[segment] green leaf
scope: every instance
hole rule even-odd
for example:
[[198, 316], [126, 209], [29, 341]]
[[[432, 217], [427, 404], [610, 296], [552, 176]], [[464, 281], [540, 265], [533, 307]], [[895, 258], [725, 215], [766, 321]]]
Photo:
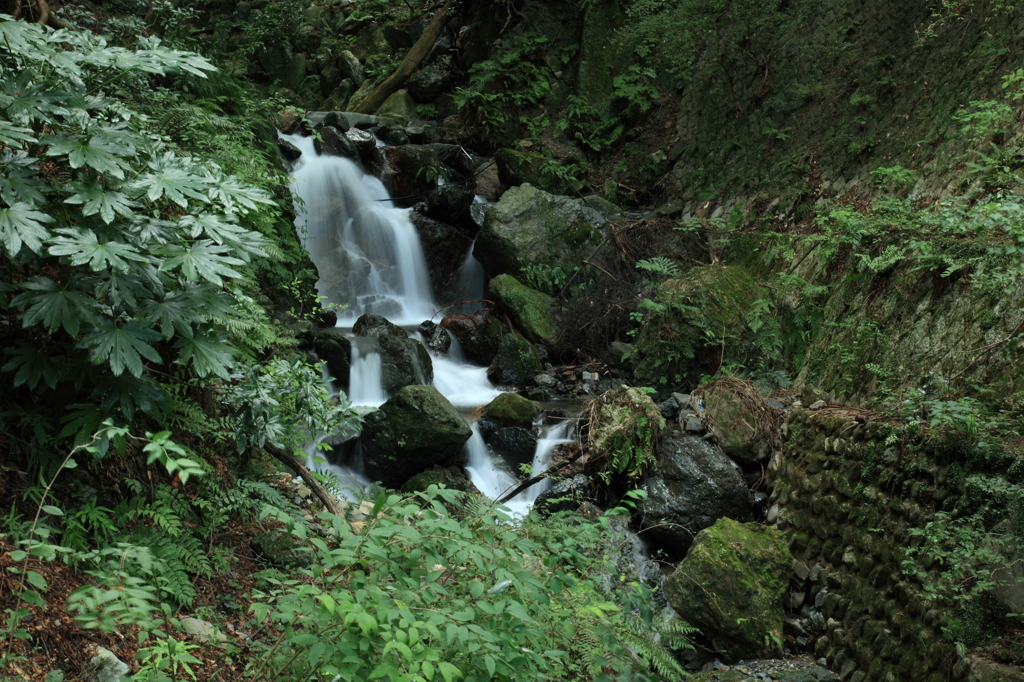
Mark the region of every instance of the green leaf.
[[463, 674], [458, 668], [452, 664], [441, 660], [438, 664], [439, 671], [446, 682], [452, 682], [453, 679], [465, 677]]
[[51, 515], [62, 516], [64, 515], [63, 511], [59, 508], [55, 506], [51, 505], [44, 505], [41, 510], [46, 513]]
[[229, 277], [238, 277], [242, 276], [229, 265], [245, 265], [243, 260], [222, 254], [232, 252], [228, 247], [215, 245], [209, 240], [201, 240], [189, 246], [167, 245], [157, 250], [158, 255], [166, 256], [160, 266], [160, 271], [171, 271], [179, 269], [186, 278], [195, 281], [199, 276], [219, 286], [223, 285], [222, 275]]
[[84, 142], [82, 136], [70, 136], [60, 135], [43, 138], [40, 142], [49, 146], [45, 153], [46, 156], [58, 156], [67, 155], [71, 168], [89, 167], [100, 173], [108, 174], [120, 179], [124, 179], [124, 169], [128, 168], [128, 164], [122, 156], [131, 150], [108, 139], [103, 134], [93, 136]]
[[36, 142], [32, 129], [27, 127], [17, 125], [9, 121], [0, 119], [0, 142], [6, 145], [16, 146], [20, 146], [22, 142], [28, 142], [32, 143]]
[[229, 346], [219, 342], [205, 333], [192, 336], [184, 336], [178, 339], [174, 346], [181, 351], [177, 363], [185, 364], [191, 361], [195, 370], [199, 376], [204, 377], [212, 373], [224, 379], [231, 378], [228, 370], [233, 364], [233, 349]]
[[154, 172], [142, 174], [132, 183], [132, 187], [146, 192], [149, 201], [155, 201], [163, 196], [184, 208], [188, 206], [188, 197], [206, 202], [208, 198], [208, 184], [203, 177], [192, 172], [186, 167], [185, 162], [169, 152], [147, 164]]
[[2, 366], [2, 370], [7, 372], [17, 370], [14, 379], [14, 386], [27, 384], [30, 389], [34, 389], [42, 378], [51, 388], [55, 388], [61, 376], [64, 366], [61, 358], [53, 358], [43, 353], [38, 343], [30, 343], [21, 339], [16, 348], [8, 348], [3, 351], [6, 355], [12, 356], [10, 360]]
[[131, 220], [134, 215], [133, 207], [138, 205], [125, 194], [117, 191], [107, 191], [103, 185], [97, 180], [88, 183], [74, 182], [70, 185], [77, 191], [70, 197], [64, 200], [67, 204], [83, 204], [83, 215], [88, 216], [98, 214], [105, 223], [109, 225], [115, 219], [115, 213]]
[[120, 326], [106, 318], [100, 320], [96, 330], [82, 339], [78, 346], [91, 349], [91, 357], [94, 364], [107, 362], [115, 376], [119, 376], [126, 369], [135, 377], [141, 376], [143, 369], [142, 361], [143, 357], [155, 363], [162, 363], [161, 357], [147, 342], [160, 340], [161, 335], [142, 323], [132, 321]]
[[126, 273], [130, 267], [128, 261], [146, 261], [147, 257], [139, 253], [131, 245], [115, 241], [100, 243], [95, 231], [79, 228], [57, 230], [63, 236], [52, 239], [49, 254], [57, 256], [70, 256], [70, 261], [73, 266], [87, 265], [94, 271], [102, 271], [109, 268]]
[[9, 206], [20, 200], [29, 201], [37, 205], [44, 202], [46, 197], [41, 193], [47, 189], [46, 184], [40, 181], [37, 176], [39, 172], [38, 159], [30, 156], [22, 150], [6, 149], [0, 151], [0, 196]]
[[71, 287], [81, 279], [74, 275], [66, 284], [60, 285], [47, 277], [35, 277], [20, 285], [30, 291], [20, 294], [12, 300], [11, 305], [23, 305], [28, 307], [23, 320], [23, 326], [28, 327], [41, 322], [52, 332], [62, 326], [70, 336], [77, 336], [80, 328], [84, 324], [92, 324], [95, 319], [95, 311], [99, 304], [96, 300]]
[[31, 605], [36, 606], [42, 609], [46, 609], [47, 605], [45, 601], [38, 592], [31, 590], [27, 590], [20, 595], [20, 598], [25, 602]]
[[7, 250], [9, 258], [15, 258], [23, 245], [38, 255], [42, 246], [42, 241], [48, 237], [49, 233], [43, 224], [55, 221], [52, 217], [46, 214], [35, 210], [33, 205], [23, 202], [17, 202], [8, 208], [0, 208], [0, 238]]
[[191, 336], [193, 332], [191, 324], [195, 322], [206, 322], [205, 318], [200, 314], [195, 300], [186, 294], [180, 293], [174, 293], [161, 300], [151, 299], [143, 304], [138, 313], [149, 325], [158, 326], [165, 340], [170, 340], [176, 331], [185, 336]]

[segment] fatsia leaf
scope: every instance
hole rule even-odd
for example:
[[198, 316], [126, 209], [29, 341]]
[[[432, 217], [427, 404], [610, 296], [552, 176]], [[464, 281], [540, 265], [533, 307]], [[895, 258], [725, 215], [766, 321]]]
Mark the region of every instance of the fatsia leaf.
[[132, 183], [132, 187], [146, 192], [147, 198], [153, 202], [164, 196], [171, 201], [183, 207], [187, 207], [189, 197], [206, 202], [209, 194], [206, 180], [192, 171], [187, 161], [178, 158], [173, 153], [169, 152], [148, 164], [152, 172], [143, 173]]
[[3, 365], [2, 370], [8, 372], [16, 370], [14, 381], [15, 387], [26, 383], [30, 389], [34, 389], [42, 378], [51, 388], [55, 388], [60, 379], [64, 366], [63, 358], [57, 358], [51, 357], [42, 352], [38, 345], [21, 340], [16, 347], [6, 348], [3, 353], [12, 357]]
[[221, 202], [225, 209], [230, 212], [246, 213], [251, 210], [256, 210], [258, 204], [274, 204], [273, 199], [267, 192], [241, 182], [234, 176], [211, 177], [209, 195], [211, 200]]
[[26, 152], [19, 150], [5, 149], [0, 152], [0, 196], [7, 204], [12, 205], [18, 201], [28, 200], [35, 204], [42, 204], [46, 199], [42, 193], [48, 187], [36, 177], [39, 170], [37, 158], [29, 156]]
[[232, 265], [244, 265], [244, 261], [224, 254], [231, 251], [228, 247], [215, 245], [209, 240], [201, 240], [190, 245], [166, 245], [155, 252], [166, 257], [160, 266], [160, 270], [165, 271], [180, 270], [187, 279], [195, 281], [199, 276], [217, 285], [224, 284], [221, 276], [232, 277], [241, 277], [240, 273], [231, 268]]
[[197, 334], [190, 337], [180, 337], [174, 346], [180, 350], [178, 363], [184, 364], [190, 361], [199, 376], [204, 377], [212, 373], [224, 379], [230, 379], [229, 369], [233, 364], [233, 351], [231, 347], [205, 334]]
[[51, 333], [61, 326], [72, 336], [76, 336], [83, 324], [89, 325], [93, 323], [98, 302], [92, 297], [77, 288], [81, 278], [73, 277], [66, 283], [62, 285], [49, 278], [40, 276], [23, 283], [19, 286], [29, 290], [12, 299], [11, 306], [27, 306], [23, 321], [25, 328], [42, 322]]
[[192, 238], [205, 234], [209, 239], [218, 244], [228, 244], [243, 252], [261, 256], [266, 255], [262, 248], [268, 246], [267, 241], [258, 233], [246, 229], [232, 222], [228, 217], [205, 213], [197, 215], [191, 215], [183, 216], [180, 222], [181, 226], [190, 231]]
[[88, 216], [99, 213], [102, 220], [108, 225], [115, 219], [115, 213], [129, 219], [134, 217], [133, 207], [137, 205], [126, 194], [116, 191], [108, 191], [97, 179], [90, 182], [76, 182], [70, 183], [76, 193], [64, 200], [67, 204], [83, 204], [83, 215]]
[[24, 202], [17, 202], [8, 208], [0, 208], [0, 238], [7, 250], [8, 256], [12, 258], [16, 257], [23, 244], [35, 253], [39, 253], [42, 247], [42, 241], [49, 236], [48, 230], [44, 227], [44, 223], [53, 222], [53, 218], [47, 214], [34, 210], [34, 206]]
[[148, 342], [162, 339], [160, 334], [142, 323], [133, 321], [118, 326], [114, 321], [102, 318], [94, 331], [79, 342], [79, 347], [91, 349], [91, 358], [94, 364], [108, 362], [113, 375], [120, 376], [126, 368], [133, 376], [141, 376], [143, 369], [142, 358], [155, 363], [162, 363], [161, 357]]
[[0, 81], [0, 89], [9, 96], [9, 100], [5, 102], [7, 117], [12, 120], [23, 122], [40, 121], [46, 123], [52, 122], [55, 116], [65, 114], [66, 110], [58, 105], [70, 96], [67, 92], [55, 88], [53, 83], [44, 81], [32, 83], [33, 72], [25, 69], [17, 79], [8, 77]]
[[32, 129], [27, 127], [21, 126], [7, 120], [0, 120], [0, 142], [6, 145], [15, 146], [20, 146], [22, 142], [36, 142]]
[[110, 412], [118, 411], [130, 422], [134, 417], [136, 410], [140, 410], [147, 415], [154, 418], [159, 416], [163, 404], [167, 399], [167, 395], [159, 389], [146, 383], [145, 379], [137, 378], [128, 374], [117, 376], [106, 374], [93, 391], [94, 396], [103, 396], [102, 404], [105, 411]]
[[57, 230], [62, 236], [52, 239], [49, 254], [57, 256], [69, 256], [71, 264], [75, 266], [87, 264], [94, 271], [101, 271], [109, 268], [122, 272], [128, 272], [130, 266], [128, 261], [146, 261], [148, 257], [140, 253], [132, 246], [123, 242], [111, 241], [100, 243], [95, 232], [79, 228]]
[[183, 293], [174, 293], [161, 300], [150, 299], [139, 309], [138, 314], [148, 323], [152, 325], [158, 325], [165, 340], [169, 340], [176, 332], [189, 337], [192, 333], [191, 323], [206, 321], [199, 313], [191, 297]]
[[124, 179], [124, 170], [128, 165], [123, 156], [127, 155], [127, 148], [110, 141], [105, 136], [97, 134], [85, 141], [82, 136], [74, 136], [56, 135], [43, 138], [40, 142], [49, 146], [45, 153], [48, 156], [56, 156], [67, 155], [69, 164], [73, 168], [87, 166], [101, 173], [107, 173], [119, 179]]

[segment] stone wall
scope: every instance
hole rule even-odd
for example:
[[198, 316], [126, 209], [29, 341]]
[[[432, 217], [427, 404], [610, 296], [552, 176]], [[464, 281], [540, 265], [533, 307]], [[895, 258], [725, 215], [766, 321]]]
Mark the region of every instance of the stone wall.
[[795, 559], [807, 568], [796, 572], [807, 576], [802, 585], [795, 585], [790, 605], [803, 607], [816, 625], [815, 656], [824, 657], [845, 682], [938, 682], [968, 679], [970, 662], [957, 656], [954, 645], [943, 638], [944, 610], [923, 597], [916, 576], [907, 576], [900, 570], [905, 548], [912, 539], [907, 529], [925, 524], [955, 491], [947, 490], [944, 469], [917, 455], [910, 467], [898, 447], [885, 444], [892, 427], [854, 422], [852, 414], [838, 409], [817, 413], [798, 409], [784, 422], [784, 451], [770, 463], [775, 482], [769, 516], [786, 535]]

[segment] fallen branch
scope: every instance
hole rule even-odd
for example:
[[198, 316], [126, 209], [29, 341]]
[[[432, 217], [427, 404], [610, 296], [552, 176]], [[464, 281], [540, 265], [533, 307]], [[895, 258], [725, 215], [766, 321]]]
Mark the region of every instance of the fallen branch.
[[576, 454], [560, 463], [555, 467], [550, 468], [541, 473], [523, 481], [510, 492], [498, 499], [498, 503], [503, 504], [530, 487], [560, 470], [580, 458], [583, 453], [582, 447]]
[[337, 499], [332, 495], [317, 481], [312, 472], [294, 457], [286, 453], [272, 444], [267, 443], [262, 447], [267, 452], [298, 474], [327, 510], [336, 515], [344, 517], [345, 510]]

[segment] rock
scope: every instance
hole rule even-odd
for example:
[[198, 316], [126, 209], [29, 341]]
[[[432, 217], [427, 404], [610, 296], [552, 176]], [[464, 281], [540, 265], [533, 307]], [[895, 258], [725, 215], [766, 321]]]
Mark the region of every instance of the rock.
[[457, 410], [433, 386], [417, 385], [402, 388], [378, 410], [366, 415], [361, 441], [366, 472], [371, 479], [381, 481], [385, 486], [397, 488], [412, 476], [459, 454], [472, 432]]
[[500, 308], [507, 312], [514, 325], [531, 342], [542, 344], [550, 354], [557, 357], [562, 350], [559, 346], [560, 332], [553, 314], [554, 301], [552, 297], [523, 285], [511, 275], [503, 274], [492, 279], [488, 284], [488, 291]]
[[330, 65], [320, 71], [319, 78], [321, 93], [324, 97], [330, 97], [335, 90], [341, 85], [343, 78], [335, 65]]
[[350, 129], [345, 133], [345, 137], [350, 141], [355, 148], [358, 154], [360, 159], [366, 162], [375, 154], [376, 148], [376, 138], [370, 133], [364, 130], [354, 129]]
[[381, 378], [382, 386], [389, 394], [393, 394], [402, 387], [414, 385], [429, 385], [433, 380], [432, 360], [426, 348], [417, 340], [398, 336], [380, 336], [378, 340], [378, 351], [381, 356], [382, 371]]
[[411, 143], [416, 144], [437, 144], [444, 140], [446, 134], [444, 130], [432, 122], [411, 122], [405, 129]]
[[451, 73], [439, 65], [433, 64], [422, 68], [412, 75], [406, 83], [406, 87], [411, 95], [419, 102], [430, 102], [447, 89], [451, 81]]
[[489, 309], [481, 309], [471, 317], [458, 313], [450, 313], [442, 319], [441, 326], [450, 332], [458, 341], [468, 360], [481, 366], [489, 366], [493, 360], [505, 331], [505, 325], [492, 317]]
[[250, 540], [250, 547], [257, 555], [275, 567], [284, 568], [304, 567], [312, 563], [312, 554], [310, 550], [300, 544], [291, 534], [281, 531], [273, 530], [253, 536]]
[[633, 345], [619, 341], [615, 341], [610, 344], [607, 361], [609, 365], [622, 368], [632, 372], [636, 365], [636, 358]]
[[508, 186], [519, 186], [527, 183], [546, 192], [558, 195], [567, 194], [573, 191], [572, 186], [567, 181], [552, 170], [552, 161], [541, 154], [530, 153], [509, 149], [501, 149], [496, 152], [494, 157], [498, 167], [498, 173], [502, 184]]
[[119, 682], [123, 679], [130, 677], [132, 670], [130, 666], [118, 659], [116, 655], [107, 649], [97, 645], [95, 649], [95, 653], [90, 662], [90, 670], [93, 682]]
[[277, 112], [275, 120], [276, 127], [284, 134], [289, 135], [296, 133], [300, 128], [302, 124], [303, 112], [300, 110], [292, 108], [287, 108]]
[[489, 202], [496, 202], [502, 193], [502, 187], [496, 163], [492, 158], [481, 157], [477, 161], [476, 165], [468, 175], [475, 180], [474, 193], [482, 197]]
[[532, 425], [536, 415], [536, 410], [533, 402], [515, 393], [507, 392], [499, 395], [481, 409], [481, 414], [477, 423], [485, 440], [498, 430], [504, 428], [517, 427], [529, 429]]
[[488, 439], [487, 443], [490, 449], [505, 462], [512, 471], [518, 474], [521, 470], [521, 465], [528, 465], [532, 463], [537, 444], [537, 438], [530, 429], [521, 427], [507, 427], [496, 430]]
[[339, 156], [351, 159], [355, 159], [359, 158], [359, 153], [355, 146], [345, 134], [340, 133], [338, 129], [330, 126], [320, 128], [319, 135], [319, 139], [314, 139], [314, 147], [319, 154], [325, 154], [335, 156]]
[[283, 158], [287, 161], [294, 161], [301, 157], [301, 151], [292, 143], [286, 140], [279, 138], [277, 141], [277, 147]]
[[208, 621], [192, 617], [184, 617], [180, 619], [181, 627], [187, 634], [200, 641], [208, 643], [215, 643], [227, 641], [227, 636]]
[[446, 467], [437, 466], [418, 474], [407, 480], [401, 488], [401, 492], [406, 493], [424, 492], [432, 485], [444, 486], [445, 488], [467, 492], [470, 488], [470, 482], [463, 468], [454, 466]]
[[[376, 55], [390, 54], [394, 51], [386, 39], [382, 30], [377, 24], [372, 23], [361, 30], [357, 37], [355, 42], [351, 49], [352, 54], [360, 61], [364, 62], [368, 57]], [[367, 82], [372, 84], [372, 80]]]
[[438, 300], [460, 300], [455, 298], [461, 280], [462, 266], [472, 241], [464, 232], [453, 226], [426, 216], [414, 210], [408, 216], [416, 230], [427, 266], [429, 280], [433, 285], [435, 294]]
[[345, 387], [349, 385], [351, 361], [351, 342], [342, 335], [329, 331], [321, 331], [316, 337], [314, 344], [314, 350], [319, 358], [325, 362], [329, 373], [339, 385]]
[[410, 139], [405, 131], [401, 129], [392, 129], [394, 130], [389, 130], [384, 139], [385, 144], [394, 146], [395, 145], [406, 145], [410, 143]]
[[725, 382], [719, 383], [715, 382], [707, 386], [701, 394], [719, 443], [727, 455], [741, 463], [753, 463], [767, 456], [772, 449], [770, 439], [775, 434], [779, 413], [771, 409], [766, 402], [744, 385]]
[[598, 195], [591, 195], [584, 199], [586, 204], [600, 213], [606, 220], [618, 222], [629, 219], [623, 210], [610, 201]]
[[680, 406], [678, 402], [674, 397], [670, 397], [670, 398], [658, 404], [659, 411], [666, 420], [670, 420], [678, 414]]
[[550, 374], [543, 373], [535, 376], [533, 382], [535, 385], [548, 388], [555, 388], [558, 384], [558, 380]]
[[694, 535], [715, 523], [719, 518], [728, 517], [741, 521], [750, 520], [750, 495], [743, 479], [742, 470], [717, 447], [696, 436], [684, 436], [677, 439], [663, 439], [659, 445], [656, 461], [644, 477], [639, 489], [647, 493], [647, 499], [638, 502], [636, 508], [637, 523], [651, 542], [662, 548], [672, 557], [681, 558], [690, 546]]
[[357, 319], [351, 332], [357, 336], [370, 337], [395, 336], [404, 337], [408, 336], [407, 332], [380, 315], [372, 314], [365, 314]]
[[827, 402], [823, 400], [817, 400], [808, 406], [808, 410], [819, 410], [824, 408], [828, 406]]
[[389, 188], [396, 206], [409, 207], [423, 200], [438, 186], [437, 179], [440, 173], [440, 162], [435, 151], [428, 146], [418, 145], [405, 145], [394, 147], [386, 147], [381, 150], [387, 162], [387, 167], [381, 179]]
[[383, 27], [383, 36], [393, 50], [397, 51], [406, 50], [412, 47], [415, 41], [410, 32], [408, 27], [402, 27], [392, 24]]
[[352, 109], [358, 108], [359, 104], [374, 90], [374, 81], [370, 80], [365, 80], [351, 96], [344, 108], [351, 110]]
[[448, 332], [439, 325], [429, 320], [420, 324], [417, 330], [423, 338], [426, 345], [431, 349], [440, 354], [446, 354], [449, 350], [451, 343], [451, 338]]
[[508, 334], [503, 337], [493, 361], [488, 370], [488, 377], [495, 383], [499, 385], [525, 385], [542, 367], [535, 350], [529, 340], [514, 334]]
[[654, 448], [665, 427], [665, 422], [651, 398], [635, 388], [623, 386], [598, 397], [585, 408], [585, 412], [590, 412], [589, 443], [590, 447], [589, 464], [597, 473], [605, 473], [633, 478], [642, 475], [655, 458]]
[[346, 78], [351, 80], [356, 88], [362, 86], [365, 81], [365, 73], [359, 60], [351, 51], [343, 50], [337, 55], [336, 62], [336, 67], [342, 80]]
[[416, 111], [417, 103], [405, 88], [397, 91], [387, 98], [375, 113], [378, 116], [398, 115], [405, 121], [412, 121], [418, 118]]
[[745, 363], [760, 353], [751, 342], [746, 316], [756, 301], [768, 294], [743, 268], [716, 264], [694, 268], [678, 279], [670, 279], [660, 285], [653, 300], [664, 307], [642, 326], [635, 343], [639, 363], [635, 372], [637, 381], [645, 385], [656, 385], [666, 378], [669, 384], [679, 384], [688, 379], [696, 380], [707, 368], [700, 358], [718, 358], [718, 349], [708, 347], [707, 332], [712, 329], [715, 339], [723, 339], [728, 349], [730, 361]]
[[753, 523], [743, 524], [731, 519], [724, 518], [697, 534], [686, 557], [673, 574], [665, 580], [664, 589], [670, 604], [683, 620], [700, 629], [727, 661], [734, 661], [740, 658], [767, 657], [778, 655], [783, 634], [783, 604], [793, 560], [782, 534], [775, 528]]
[[558, 482], [537, 496], [533, 509], [543, 517], [562, 511], [572, 511], [578, 508], [587, 498], [590, 494], [591, 490], [589, 479], [583, 474], [578, 474], [569, 479]]
[[437, 187], [427, 195], [425, 215], [436, 220], [453, 224], [467, 224], [472, 223], [469, 212], [475, 196], [468, 190], [457, 184], [448, 183]]
[[601, 239], [606, 223], [599, 213], [580, 201], [547, 193], [527, 184], [507, 190], [497, 203], [487, 209], [485, 220], [474, 247], [474, 254], [489, 274], [505, 273], [520, 278], [526, 264], [538, 267], [561, 267], [568, 272], [591, 254]]

